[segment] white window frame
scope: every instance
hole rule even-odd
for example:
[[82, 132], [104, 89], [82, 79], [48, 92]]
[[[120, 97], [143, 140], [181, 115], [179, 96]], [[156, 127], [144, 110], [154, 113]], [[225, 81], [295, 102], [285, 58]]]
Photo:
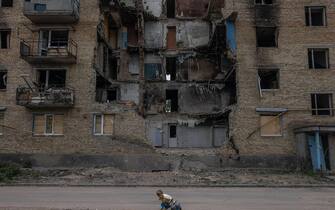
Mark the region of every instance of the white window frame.
[[[58, 114], [42, 113], [43, 114], [39, 113], [34, 113], [33, 116], [33, 126], [34, 124], [33, 132], [33, 136], [37, 137], [42, 136], [47, 136], [45, 137], [52, 136], [64, 136], [64, 132], [63, 134], [55, 134], [54, 130], [55, 126], [55, 115], [63, 115], [64, 117], [64, 114]], [[35, 116], [37, 116], [39, 115], [44, 117], [44, 133], [42, 134], [35, 134]], [[48, 116], [52, 116], [52, 133], [46, 133], [47, 119]]]
[[[40, 37], [41, 35], [43, 32], [48, 32], [48, 48], [52, 49], [57, 48], [66, 48], [69, 46], [52, 46], [51, 43], [52, 40], [51, 39], [52, 32], [57, 31], [67, 31], [68, 35], [67, 45], [69, 45], [69, 33], [70, 33], [68, 29], [41, 29], [40, 32]], [[40, 40], [41, 41], [44, 41], [42, 40], [41, 39], [41, 37]]]
[[[313, 101], [311, 101], [311, 105], [312, 113], [313, 116], [317, 116], [321, 117], [323, 116], [328, 117], [326, 116], [330, 117], [334, 116], [334, 112], [333, 99], [333, 94], [331, 93], [312, 93], [311, 96], [314, 97], [314, 102], [315, 109], [313, 109], [313, 105], [312, 103]], [[318, 108], [318, 102], [317, 97], [319, 95], [328, 95], [329, 105], [329, 109], [324, 109]], [[320, 115], [319, 112], [324, 110], [328, 111], [331, 113], [328, 115]], [[313, 112], [315, 112], [315, 115], [313, 115]]]
[[[324, 6], [306, 6], [305, 8], [309, 9], [308, 10], [309, 25], [308, 26], [306, 22], [306, 26], [311, 27], [322, 27], [327, 26], [327, 22], [326, 7]], [[323, 11], [323, 25], [319, 26], [313, 26], [312, 23], [312, 14], [311, 16], [312, 12], [311, 13], [312, 9], [322, 9]]]
[[[95, 136], [103, 136], [104, 134], [104, 114], [94, 114], [93, 127], [93, 132]], [[98, 116], [101, 116], [101, 132], [99, 133], [96, 132], [96, 119], [97, 121], [96, 117]]]
[[[329, 48], [308, 48], [308, 68], [311, 69], [317, 70], [320, 69], [328, 69], [330, 68], [329, 57]], [[323, 51], [325, 52], [326, 60], [326, 68], [315, 68], [314, 50], [315, 51]], [[312, 55], [311, 57], [312, 61], [311, 60], [312, 64], [312, 68], [310, 68], [309, 63], [309, 54], [310, 50]]]

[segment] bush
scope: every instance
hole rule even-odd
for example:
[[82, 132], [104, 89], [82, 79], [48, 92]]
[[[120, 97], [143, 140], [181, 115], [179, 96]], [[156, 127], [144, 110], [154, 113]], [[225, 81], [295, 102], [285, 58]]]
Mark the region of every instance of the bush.
[[5, 182], [13, 180], [13, 179], [19, 175], [20, 175], [21, 171], [20, 166], [16, 164], [10, 163], [0, 163], [0, 182]]

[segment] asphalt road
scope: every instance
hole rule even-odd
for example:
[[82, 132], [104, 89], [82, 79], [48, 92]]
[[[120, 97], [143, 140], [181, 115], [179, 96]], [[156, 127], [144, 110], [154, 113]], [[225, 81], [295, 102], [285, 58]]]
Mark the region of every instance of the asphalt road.
[[[184, 210], [287, 210], [335, 210], [335, 188], [303, 188], [295, 189], [273, 188], [163, 188], [164, 192], [171, 194], [181, 202]], [[0, 187], [0, 209], [42, 209], [46, 208], [73, 209], [96, 209], [100, 210], [104, 209], [121, 210], [159, 210], [159, 203], [154, 195], [156, 188], [125, 188], [103, 187]]]

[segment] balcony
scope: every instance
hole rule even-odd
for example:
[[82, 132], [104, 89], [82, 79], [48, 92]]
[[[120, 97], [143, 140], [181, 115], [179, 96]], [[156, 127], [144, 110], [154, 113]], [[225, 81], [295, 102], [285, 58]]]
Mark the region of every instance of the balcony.
[[21, 57], [31, 64], [43, 64], [47, 63], [50, 64], [54, 63], [55, 64], [75, 64], [77, 59], [77, 50], [78, 46], [73, 40], [65, 41], [54, 41], [50, 43], [46, 43], [45, 41], [26, 41], [22, 40], [20, 44], [20, 51]]
[[36, 108], [69, 108], [74, 106], [74, 90], [67, 88], [50, 88], [46, 90], [42, 91], [39, 91], [39, 90], [26, 87], [18, 87], [16, 93], [16, 97], [17, 105], [24, 106], [31, 109]]
[[63, 24], [67, 23], [68, 24], [77, 22], [79, 19], [80, 0], [49, 0], [47, 1], [37, 0], [24, 1], [24, 15], [28, 18], [35, 23], [46, 23], [53, 24], [58, 23]]

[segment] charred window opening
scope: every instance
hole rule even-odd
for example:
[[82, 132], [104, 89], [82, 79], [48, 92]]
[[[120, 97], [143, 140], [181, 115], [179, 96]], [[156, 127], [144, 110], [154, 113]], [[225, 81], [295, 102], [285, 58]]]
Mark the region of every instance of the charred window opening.
[[258, 5], [269, 5], [273, 4], [273, 0], [255, 0], [255, 4]]
[[101, 75], [97, 75], [96, 80], [96, 102], [103, 103], [108, 103], [116, 101], [120, 100], [119, 99], [119, 89], [116, 87], [112, 87], [112, 84], [106, 79], [102, 76]]
[[279, 70], [277, 69], [260, 69], [258, 70], [258, 74], [260, 81], [260, 85], [262, 90], [279, 89]]
[[167, 49], [175, 50], [177, 46], [176, 41], [176, 27], [174, 26], [170, 26], [168, 27], [167, 40]]
[[257, 43], [257, 47], [277, 47], [277, 28], [275, 27], [257, 27], [256, 29]]
[[176, 79], [176, 58], [174, 57], [170, 57], [172, 58], [166, 58], [166, 80], [169, 81], [175, 81]]
[[179, 107], [178, 106], [178, 90], [174, 90], [170, 89], [172, 90], [166, 90], [166, 112], [178, 112]]
[[107, 102], [116, 101], [118, 100], [118, 89], [115, 88], [107, 90]]
[[11, 31], [9, 30], [1, 30], [0, 33], [0, 45], [1, 49], [6, 49], [10, 48], [10, 37]]
[[103, 72], [106, 72], [108, 68], [108, 48], [105, 46], [103, 46], [103, 64], [102, 68]]
[[[110, 57], [110, 61], [111, 61], [110, 67], [111, 79], [113, 80], [117, 80], [118, 78], [118, 59], [114, 57]], [[111, 51], [109, 55], [112, 55]]]
[[326, 24], [326, 8], [324, 7], [305, 7], [306, 25], [307, 26], [325, 26]]
[[169, 137], [172, 138], [176, 138], [177, 136], [177, 126], [175, 125], [170, 125], [169, 128]]
[[57, 69], [53, 70], [38, 70], [38, 84], [42, 91], [49, 88], [63, 88], [65, 87], [66, 79], [66, 70], [60, 69]]
[[312, 111], [312, 115], [325, 115], [332, 116], [333, 114], [333, 99], [332, 94], [313, 94], [311, 95]]
[[12, 7], [13, 5], [13, 0], [0, 0], [1, 2], [1, 7]]
[[309, 68], [312, 69], [328, 69], [329, 67], [329, 50], [327, 49], [308, 49], [308, 54]]
[[167, 18], [175, 18], [175, 0], [167, 0]]
[[7, 71], [0, 71], [0, 90], [5, 90], [7, 87]]

